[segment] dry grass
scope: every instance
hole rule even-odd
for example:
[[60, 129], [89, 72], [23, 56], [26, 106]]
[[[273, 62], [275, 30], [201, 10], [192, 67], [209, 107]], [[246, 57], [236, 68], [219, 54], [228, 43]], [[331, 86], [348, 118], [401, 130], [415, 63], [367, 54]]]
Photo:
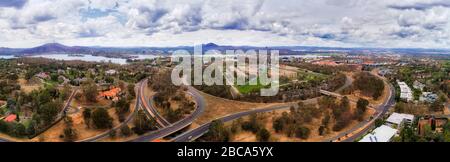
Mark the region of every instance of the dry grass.
[[[70, 105], [75, 108], [81, 108], [78, 112], [73, 114], [69, 114], [73, 121], [73, 128], [77, 131], [78, 135], [77, 141], [78, 140], [89, 138], [108, 131], [108, 129], [100, 129], [88, 128], [83, 118], [82, 113], [85, 106], [93, 107], [98, 106], [110, 107], [110, 101], [103, 99], [99, 99], [99, 102], [93, 104], [84, 102], [84, 99], [80, 101], [74, 100]], [[37, 137], [33, 138], [32, 141], [58, 142], [64, 141], [64, 139], [60, 138], [60, 135], [63, 134], [63, 131], [66, 127], [64, 121], [61, 121], [48, 130]], [[113, 119], [113, 127], [114, 127], [120, 124], [118, 120], [118, 116], [116, 114], [116, 110], [113, 108], [108, 108], [107, 110], [109, 114]], [[134, 111], [135, 104], [136, 100], [133, 100], [130, 106], [130, 113]], [[126, 116], [130, 115], [128, 113]]]
[[25, 93], [29, 93], [33, 91], [34, 90], [38, 90], [41, 86], [41, 84], [31, 83], [27, 83], [29, 82], [24, 79], [18, 79], [19, 84], [21, 87], [21, 91], [24, 91]]
[[236, 101], [224, 99], [200, 92], [200, 93], [204, 98], [206, 103], [206, 107], [205, 110], [201, 116], [193, 122], [192, 127], [196, 127], [218, 118], [223, 117], [227, 115], [245, 111], [248, 111], [253, 109], [277, 105], [276, 103], [269, 104], [263, 103], [253, 103]]
[[[322, 118], [314, 119], [309, 123], [304, 125], [309, 128], [311, 132], [308, 139], [302, 139], [294, 137], [289, 137], [282, 133], [276, 133], [272, 126], [273, 120], [275, 117], [279, 117], [284, 112], [289, 112], [289, 110], [278, 110], [273, 112], [263, 113], [261, 116], [265, 127], [271, 134], [271, 141], [278, 142], [319, 142], [336, 136], [343, 132], [347, 131], [351, 129], [356, 126], [360, 122], [354, 120], [346, 127], [342, 130], [337, 132], [332, 131], [332, 126], [334, 125], [334, 121], [330, 119], [329, 130], [326, 135], [320, 136], [318, 129], [320, 127]], [[237, 142], [257, 142], [255, 134], [250, 132], [242, 131], [235, 135], [234, 134], [232, 141]], [[369, 119], [371, 115], [375, 112], [373, 109], [368, 109], [364, 116], [365, 120]], [[351, 103], [351, 107], [352, 111], [356, 108], [355, 104]]]
[[[77, 130], [78, 136], [77, 140], [83, 139], [95, 136], [108, 130], [109, 129], [100, 129], [88, 128], [86, 125], [82, 115], [82, 110], [77, 113], [69, 115], [68, 116], [72, 117], [73, 123], [73, 129]], [[43, 139], [46, 142], [62, 142], [65, 140], [59, 136], [63, 134], [63, 130], [67, 127], [64, 121], [61, 121], [48, 130], [40, 135], [32, 139], [32, 141], [39, 141]], [[109, 116], [110, 115], [113, 119], [113, 126], [115, 126], [119, 124], [117, 117], [115, 113], [115, 109], [108, 109]]]

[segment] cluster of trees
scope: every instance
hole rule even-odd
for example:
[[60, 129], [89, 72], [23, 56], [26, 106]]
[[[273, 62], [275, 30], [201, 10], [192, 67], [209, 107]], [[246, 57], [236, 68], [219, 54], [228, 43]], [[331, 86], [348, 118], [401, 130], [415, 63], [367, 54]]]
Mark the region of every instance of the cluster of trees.
[[125, 97], [121, 97], [117, 102], [113, 103], [114, 108], [115, 106], [116, 112], [117, 117], [118, 115], [118, 120], [121, 122], [125, 121], [125, 116], [130, 110], [130, 105], [131, 101], [126, 99]]
[[[357, 101], [357, 105], [354, 111], [350, 108], [350, 103], [348, 97], [343, 97], [338, 103], [335, 98], [331, 97], [324, 97], [319, 100], [319, 107], [325, 112], [325, 116], [322, 120], [322, 125], [319, 129], [319, 134], [327, 130], [330, 120], [334, 119], [334, 124], [332, 127], [332, 131], [340, 131], [349, 125], [352, 120], [357, 120], [362, 121], [365, 113], [369, 104], [367, 100], [361, 98]], [[330, 111], [332, 113], [326, 113]]]
[[7, 100], [8, 96], [12, 94], [12, 92], [17, 91], [15, 90], [20, 90], [20, 86], [18, 83], [17, 85], [18, 73], [16, 70], [15, 65], [11, 62], [3, 60], [0, 60], [0, 100]]
[[[152, 118], [148, 118], [144, 111], [140, 110], [139, 110], [137, 115], [134, 119], [134, 126], [132, 129], [136, 134], [141, 135], [149, 131], [155, 130], [157, 129], [156, 125], [157, 125], [155, 120]], [[121, 128], [122, 131], [123, 131], [122, 129], [127, 129], [125, 128]]]
[[230, 130], [226, 128], [223, 122], [219, 120], [216, 120], [212, 121], [209, 127], [208, 132], [200, 139], [202, 140], [212, 142], [229, 142], [231, 139], [231, 134]]
[[285, 112], [283, 112], [281, 116], [274, 119], [273, 122], [273, 127], [276, 132], [279, 133], [281, 132], [286, 134], [289, 138], [294, 136], [298, 138], [305, 139], [306, 139], [310, 136], [311, 130], [306, 125], [312, 122], [314, 118], [319, 118], [323, 115], [322, 114], [321, 110], [317, 108], [313, 105], [305, 105], [301, 102], [299, 102], [298, 107], [298, 108], [291, 107], [289, 113]]
[[76, 140], [78, 136], [78, 132], [73, 127], [73, 121], [71, 117], [70, 116], [66, 116], [64, 119], [64, 120], [66, 127], [63, 131], [63, 135], [61, 135], [67, 143], [68, 142], [72, 142]]
[[435, 131], [435, 127], [433, 130], [433, 125], [427, 125], [425, 126], [423, 131], [424, 131], [423, 135], [419, 135], [415, 130], [413, 126], [409, 125], [405, 125], [401, 130], [399, 136], [394, 138], [393, 141], [396, 142], [431, 142], [429, 141], [438, 142], [450, 142], [450, 122], [447, 122], [443, 127], [441, 132]]
[[[159, 91], [154, 96], [154, 101], [157, 106], [162, 108], [162, 115], [170, 122], [175, 122], [179, 120], [186, 114], [188, 114], [195, 109], [195, 103], [186, 98], [184, 90], [179, 86], [174, 86], [171, 82], [161, 81], [165, 79], [170, 80], [170, 73], [166, 72], [163, 72], [151, 77], [151, 81], [149, 83], [152, 89]], [[178, 102], [179, 105], [176, 109], [170, 102]]]
[[374, 97], [372, 98], [376, 100], [382, 95], [384, 88], [384, 84], [383, 80], [382, 80], [368, 72], [362, 72], [355, 74], [355, 79], [353, 85], [354, 89], [360, 90], [364, 95]]
[[318, 73], [329, 75], [337, 74], [338, 72], [345, 71], [352, 71], [353, 69], [349, 66], [341, 65], [343, 66], [330, 66], [318, 65], [310, 63], [291, 63], [290, 66], [298, 67], [304, 69], [305, 69]]
[[[17, 115], [17, 122], [13, 122], [9, 123], [3, 122], [1, 123], [2, 127], [1, 131], [7, 134], [18, 137], [28, 136], [32, 136], [41, 129], [46, 127], [54, 122], [58, 114], [63, 107], [63, 94], [67, 92], [61, 91], [52, 86], [47, 86], [43, 89], [34, 90], [29, 94], [22, 92], [17, 92], [12, 95], [12, 98], [7, 99], [6, 110], [9, 112]], [[26, 128], [20, 121], [19, 112], [27, 112], [33, 115], [29, 124]]]
[[83, 110], [83, 118], [88, 128], [92, 128], [90, 127], [92, 126], [97, 129], [109, 129], [113, 127], [113, 118], [109, 115], [108, 111], [104, 108], [94, 108], [93, 112], [91, 109], [87, 108]]
[[5, 133], [11, 136], [18, 137], [22, 137], [27, 135], [31, 133], [34, 134], [34, 132], [29, 132], [23, 124], [16, 122], [14, 122], [8, 123], [2, 120], [0, 120], [0, 132]]
[[194, 87], [199, 90], [208, 94], [210, 94], [218, 97], [230, 99], [233, 99], [233, 97], [230, 92], [230, 88], [232, 87], [225, 85], [214, 85], [210, 86], [204, 85], [198, 85]]
[[82, 89], [83, 95], [86, 101], [91, 102], [97, 102], [98, 90], [98, 88], [96, 84], [93, 80], [89, 79], [87, 82], [82, 85]]
[[443, 102], [440, 100], [436, 100], [436, 101], [432, 103], [422, 104], [409, 103], [405, 103], [401, 101], [396, 103], [396, 104], [394, 107], [395, 112], [401, 113], [405, 113], [419, 115], [428, 114], [434, 112], [443, 112], [445, 108], [444, 106], [444, 102]]
[[212, 122], [207, 133], [199, 139], [200, 141], [219, 142], [230, 142], [234, 135], [242, 131], [247, 131], [251, 132], [255, 134], [258, 141], [263, 142], [270, 141], [271, 135], [269, 131], [264, 127], [264, 124], [258, 114], [251, 114], [249, 119], [245, 121], [241, 118], [234, 120], [230, 126], [225, 126], [223, 122], [219, 120], [216, 120]]
[[7, 80], [0, 80], [0, 100], [7, 100], [10, 95], [11, 95], [13, 91], [20, 90], [20, 85], [15, 82]]

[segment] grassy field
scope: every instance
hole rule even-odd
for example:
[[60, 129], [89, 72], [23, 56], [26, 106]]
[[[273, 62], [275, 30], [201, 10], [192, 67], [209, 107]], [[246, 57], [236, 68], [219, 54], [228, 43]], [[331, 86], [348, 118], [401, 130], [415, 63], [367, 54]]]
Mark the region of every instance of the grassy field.
[[259, 90], [263, 88], [270, 87], [270, 85], [262, 85], [259, 80], [259, 78], [257, 78], [258, 80], [257, 85], [250, 85], [250, 83], [248, 82], [244, 85], [237, 85], [235, 86], [241, 94], [246, 94], [254, 92], [258, 92]]
[[299, 70], [297, 75], [299, 80], [301, 81], [312, 82], [320, 82], [327, 79], [329, 77], [326, 75], [309, 71], [301, 70]]
[[[305, 70], [298, 70], [297, 74], [297, 78], [300, 82], [301, 81], [312, 83], [312, 82], [317, 83], [321, 82], [327, 79], [328, 77], [328, 75], [326, 75], [309, 71]], [[250, 85], [247, 81], [247, 84], [245, 85], [235, 85], [235, 86], [241, 94], [246, 94], [260, 91], [260, 89], [270, 87], [270, 85], [262, 85], [259, 81], [259, 77], [258, 80], [257, 85]], [[280, 85], [289, 84], [290, 80], [291, 79], [285, 80], [281, 79], [280, 81]]]

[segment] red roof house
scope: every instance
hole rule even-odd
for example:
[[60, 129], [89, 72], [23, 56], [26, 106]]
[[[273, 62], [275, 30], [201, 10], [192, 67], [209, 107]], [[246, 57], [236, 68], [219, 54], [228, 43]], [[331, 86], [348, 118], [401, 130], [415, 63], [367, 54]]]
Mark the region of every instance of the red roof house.
[[17, 116], [18, 115], [12, 114], [8, 116], [3, 120], [7, 122], [12, 122], [16, 120]]

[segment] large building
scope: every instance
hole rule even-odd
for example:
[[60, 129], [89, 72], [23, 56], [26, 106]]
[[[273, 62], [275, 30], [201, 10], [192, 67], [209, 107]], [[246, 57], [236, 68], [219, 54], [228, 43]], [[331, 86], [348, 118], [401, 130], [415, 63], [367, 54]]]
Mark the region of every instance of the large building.
[[419, 101], [424, 102], [432, 103], [436, 101], [438, 99], [438, 95], [431, 92], [423, 92], [421, 98], [420, 96]]
[[414, 115], [408, 114], [397, 113], [393, 113], [386, 119], [386, 123], [393, 126], [398, 127], [404, 124], [410, 124], [412, 123], [414, 119]]
[[397, 134], [397, 130], [385, 125], [383, 125], [377, 128], [373, 131], [362, 138], [359, 142], [390, 142], [395, 135]]
[[397, 82], [400, 88], [400, 98], [406, 101], [408, 101], [408, 102], [413, 100], [413, 96], [411, 88], [404, 82], [401, 82], [399, 81]]

